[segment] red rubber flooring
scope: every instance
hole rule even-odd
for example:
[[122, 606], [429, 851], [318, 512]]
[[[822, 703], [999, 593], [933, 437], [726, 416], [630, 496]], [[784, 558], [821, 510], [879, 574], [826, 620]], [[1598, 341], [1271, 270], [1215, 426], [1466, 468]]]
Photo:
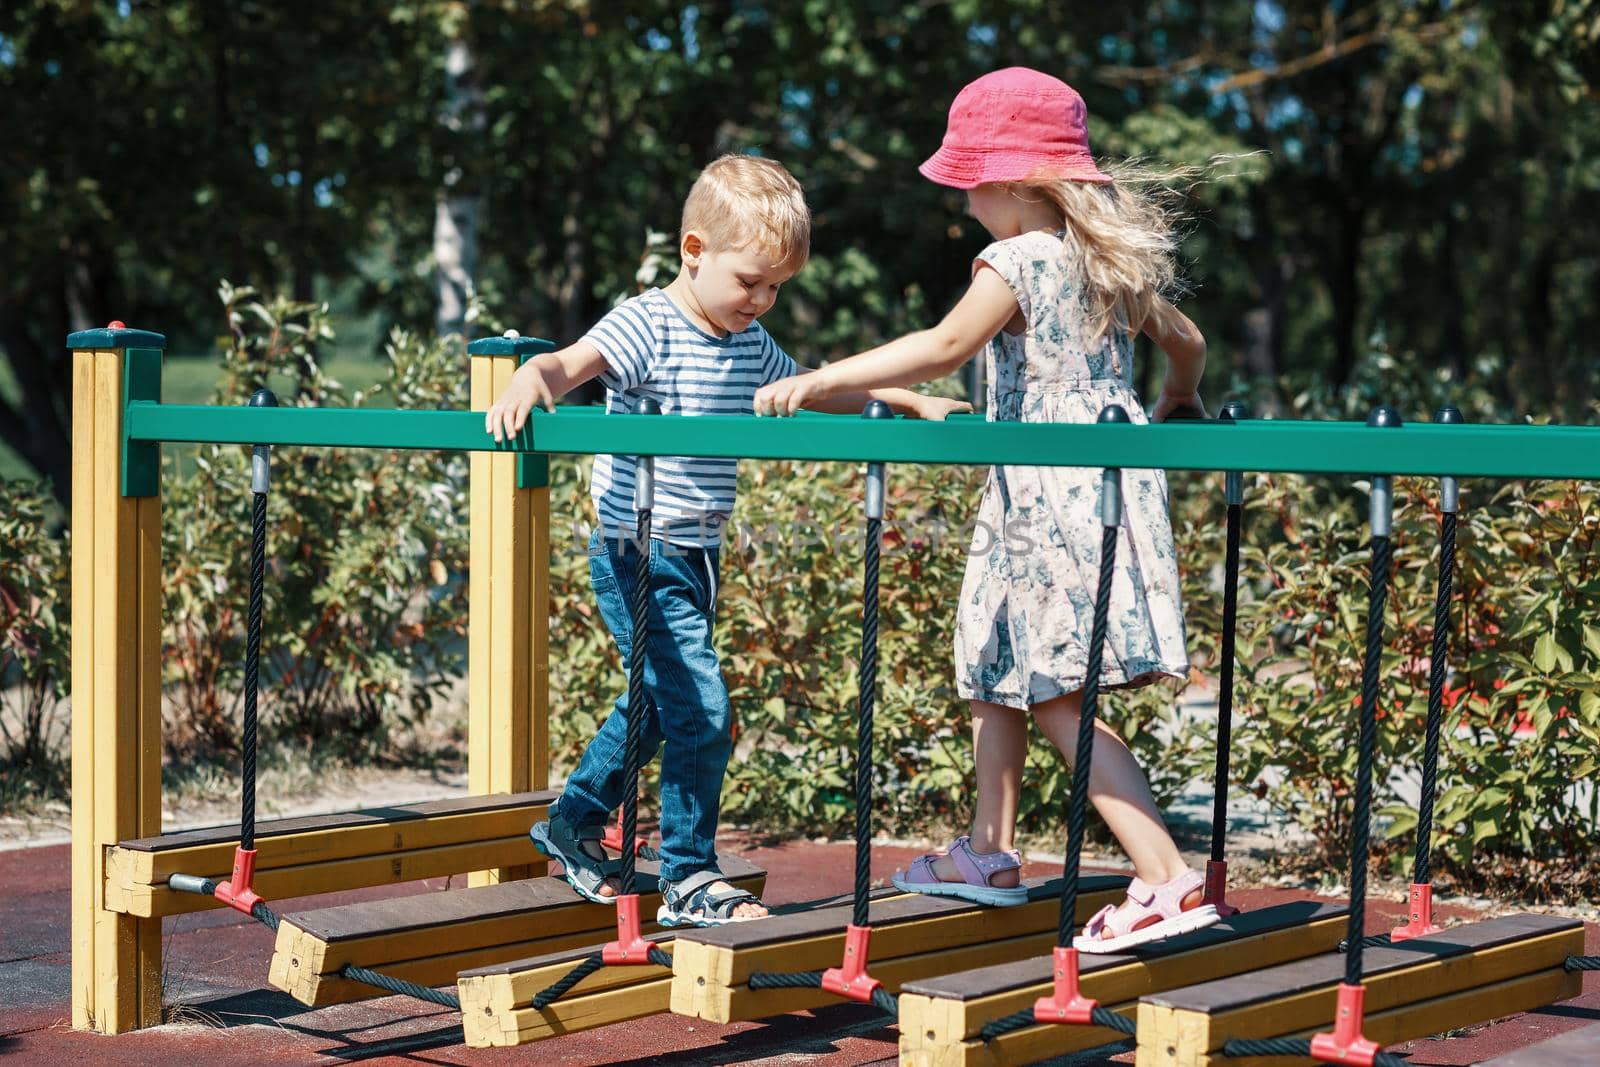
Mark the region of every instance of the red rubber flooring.
[[[535, 1063], [552, 1067], [611, 1064], [676, 1066], [749, 1064], [830, 1067], [895, 1063], [895, 1033], [872, 1009], [848, 1004], [758, 1023], [721, 1026], [667, 1015], [564, 1037], [521, 1049], [467, 1050], [452, 1013], [395, 997], [310, 1011], [264, 984], [272, 939], [265, 927], [217, 910], [168, 920], [166, 931], [167, 1003], [176, 1007], [176, 1023], [115, 1038], [76, 1032], [69, 1025], [69, 858], [67, 846], [0, 852], [0, 1057], [11, 1063], [59, 1064], [92, 1059], [130, 1065], [299, 1063], [448, 1064]], [[1600, 973], [1589, 973], [1580, 999], [1397, 1049], [1420, 1067], [1465, 1066], [1600, 1019]], [[721, 844], [769, 870], [768, 902], [781, 905], [850, 891], [853, 846], [799, 842], [756, 848], [730, 833]], [[437, 880], [402, 887], [275, 903], [280, 911], [404, 892], [438, 891], [445, 883]], [[1133, 1062], [1128, 1046], [1112, 1046], [1057, 1062], [1078, 1067]], [[1387, 931], [1401, 918], [1401, 902], [1371, 901], [1368, 908], [1368, 933]], [[1256, 888], [1232, 894], [1246, 908], [1305, 897], [1301, 891]], [[881, 879], [910, 860], [911, 849], [876, 848], [873, 875]], [[1600, 953], [1600, 927], [1589, 925], [1586, 952]], [[1439, 910], [1445, 918], [1471, 918], [1469, 909], [1446, 906]]]

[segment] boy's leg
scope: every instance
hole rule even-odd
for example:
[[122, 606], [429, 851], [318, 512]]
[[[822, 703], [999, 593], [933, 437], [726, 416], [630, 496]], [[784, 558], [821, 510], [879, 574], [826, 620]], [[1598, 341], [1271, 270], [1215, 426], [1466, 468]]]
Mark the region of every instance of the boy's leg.
[[[624, 769], [627, 716], [627, 694], [616, 699], [614, 708], [585, 750], [578, 766], [568, 778], [557, 809], [562, 818], [575, 827], [601, 825], [622, 802], [625, 791]], [[633, 639], [631, 598], [638, 555], [632, 542], [625, 543], [626, 552], [619, 552], [617, 543], [604, 540], [598, 532], [591, 538], [589, 559], [592, 584], [603, 620], [612, 634], [626, 668], [630, 659]], [[646, 663], [646, 688], [640, 740], [640, 766], [653, 759], [661, 741], [659, 714], [650, 694], [651, 667]]]
[[[657, 544], [652, 556], [652, 602], [647, 639], [650, 690], [663, 738], [661, 781], [661, 878], [674, 883], [698, 872], [716, 869], [715, 835], [720, 811], [720, 795], [731, 748], [731, 704], [712, 640], [717, 560], [715, 551]], [[739, 917], [765, 915], [765, 908], [745, 903], [734, 912]], [[711, 890], [718, 893], [729, 887], [719, 882]]]

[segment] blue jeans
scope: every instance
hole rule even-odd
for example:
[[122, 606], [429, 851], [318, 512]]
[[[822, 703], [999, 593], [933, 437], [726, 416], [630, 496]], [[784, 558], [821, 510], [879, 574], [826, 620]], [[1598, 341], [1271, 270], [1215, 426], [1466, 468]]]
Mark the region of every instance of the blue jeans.
[[[731, 705], [712, 638], [719, 557], [718, 550], [671, 545], [652, 539], [645, 653], [645, 706], [642, 710], [640, 764], [648, 763], [664, 745], [661, 773], [661, 877], [675, 882], [701, 871], [717, 869], [715, 841], [723, 779], [731, 751]], [[575, 827], [602, 824], [623, 801], [627, 698], [624, 694], [586, 749], [577, 769], [570, 775], [557, 807], [562, 818]], [[602, 617], [616, 642], [626, 669], [634, 640], [631, 605], [639, 547], [631, 536], [619, 544], [597, 532], [590, 540], [589, 559], [592, 584]]]

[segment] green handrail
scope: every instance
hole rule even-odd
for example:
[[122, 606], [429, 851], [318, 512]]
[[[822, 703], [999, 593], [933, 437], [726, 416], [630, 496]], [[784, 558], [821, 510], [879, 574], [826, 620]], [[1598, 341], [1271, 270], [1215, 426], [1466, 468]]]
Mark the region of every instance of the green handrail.
[[129, 443], [182, 442], [554, 453], [655, 455], [944, 464], [994, 464], [1352, 474], [1442, 475], [1513, 478], [1600, 478], [1600, 427], [1411, 424], [1381, 431], [1360, 423], [1251, 420], [1238, 423], [1178, 422], [1152, 426], [988, 422], [977, 416], [957, 416], [943, 422], [865, 420], [858, 417], [805, 413], [790, 419], [714, 416], [691, 417], [608, 415], [598, 408], [563, 407], [553, 414], [537, 410], [516, 440], [498, 444], [485, 432], [482, 412], [289, 407], [274, 409], [167, 404], [131, 399], [123, 425]]

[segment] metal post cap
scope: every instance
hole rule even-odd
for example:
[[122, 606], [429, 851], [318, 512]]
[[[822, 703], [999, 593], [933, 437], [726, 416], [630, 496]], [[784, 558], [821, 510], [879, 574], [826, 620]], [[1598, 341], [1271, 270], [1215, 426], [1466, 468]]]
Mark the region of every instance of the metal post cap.
[[894, 414], [890, 406], [882, 400], [873, 399], [863, 408], [862, 417], [872, 419], [886, 419], [893, 418]]
[[127, 328], [124, 322], [120, 320], [113, 320], [108, 323], [107, 329], [118, 330], [122, 330]]
[[1397, 428], [1403, 425], [1401, 417], [1393, 408], [1386, 405], [1381, 405], [1373, 408], [1366, 422], [1367, 426], [1377, 428]]
[[1248, 406], [1245, 402], [1238, 400], [1229, 400], [1224, 403], [1219, 411], [1218, 418], [1227, 421], [1240, 421], [1250, 418], [1250, 411]]
[[1112, 404], [1104, 407], [1097, 418], [1097, 422], [1103, 424], [1126, 424], [1130, 422], [1127, 412], [1119, 405]]
[[1434, 415], [1434, 422], [1440, 424], [1456, 425], [1464, 424], [1464, 418], [1460, 410], [1453, 405], [1447, 404], [1438, 409]]
[[278, 401], [275, 395], [271, 390], [263, 388], [255, 391], [248, 402], [248, 406], [256, 408], [271, 407], [278, 407]]
[[661, 415], [660, 405], [655, 399], [648, 397], [644, 397], [639, 402], [636, 413], [647, 415]]

